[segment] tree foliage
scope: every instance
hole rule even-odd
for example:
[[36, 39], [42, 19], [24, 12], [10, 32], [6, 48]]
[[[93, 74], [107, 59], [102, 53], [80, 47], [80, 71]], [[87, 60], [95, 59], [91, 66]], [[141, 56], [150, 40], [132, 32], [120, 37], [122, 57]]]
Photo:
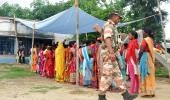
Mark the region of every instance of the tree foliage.
[[[105, 20], [107, 20], [107, 15], [113, 11], [119, 12], [122, 16], [123, 17], [122, 22], [126, 22], [135, 20], [149, 16], [157, 13], [157, 0], [79, 0], [79, 7], [86, 12], [98, 18]], [[35, 0], [31, 3], [30, 7], [32, 8], [21, 8], [18, 4], [12, 5], [7, 4], [9, 3], [4, 3], [0, 8], [0, 16], [7, 16], [11, 17], [15, 16], [20, 18], [38, 20], [42, 20], [58, 13], [64, 10], [69, 8], [74, 5], [74, 0], [69, 0], [66, 2], [61, 2], [63, 1], [54, 4], [50, 4], [48, 0]], [[149, 19], [144, 20], [136, 23], [131, 24], [127, 26], [118, 29], [122, 32], [127, 33], [133, 30], [133, 29], [137, 30], [147, 26], [151, 27], [155, 32], [155, 38], [157, 41], [161, 41], [162, 34], [162, 30], [160, 24], [160, 20], [159, 16], [156, 16]], [[168, 12], [162, 11], [163, 15], [163, 20], [166, 21], [166, 17], [167, 13]], [[96, 34], [89, 34], [89, 38], [93, 38], [99, 36]], [[85, 35], [81, 35], [80, 37], [81, 39], [85, 39]], [[169, 0], [159, 0], [162, 2], [166, 2]]]
[[[158, 5], [157, 0], [125, 0], [125, 4], [130, 7], [130, 9], [127, 13], [126, 17], [130, 20], [135, 20], [149, 16], [156, 14], [158, 14]], [[155, 39], [158, 43], [159, 42], [162, 40], [162, 32], [163, 34], [161, 26], [160, 17], [161, 16], [157, 15], [153, 17], [136, 23], [129, 25], [129, 28], [130, 26], [132, 30], [134, 28], [136, 30], [140, 29], [144, 27], [151, 27], [155, 33], [154, 36], [155, 34]], [[167, 16], [167, 12], [162, 10], [163, 20], [165, 21]], [[169, 0], [158, 0], [161, 1], [166, 2]]]

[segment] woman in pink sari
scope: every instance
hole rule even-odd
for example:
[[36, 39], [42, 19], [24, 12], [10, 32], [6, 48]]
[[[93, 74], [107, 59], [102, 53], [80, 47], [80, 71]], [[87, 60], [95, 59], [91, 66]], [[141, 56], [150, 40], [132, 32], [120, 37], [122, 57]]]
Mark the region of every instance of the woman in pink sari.
[[43, 74], [43, 70], [44, 68], [45, 58], [43, 53], [45, 49], [44, 43], [43, 45], [42, 43], [41, 48], [39, 52], [39, 73], [42, 77]]

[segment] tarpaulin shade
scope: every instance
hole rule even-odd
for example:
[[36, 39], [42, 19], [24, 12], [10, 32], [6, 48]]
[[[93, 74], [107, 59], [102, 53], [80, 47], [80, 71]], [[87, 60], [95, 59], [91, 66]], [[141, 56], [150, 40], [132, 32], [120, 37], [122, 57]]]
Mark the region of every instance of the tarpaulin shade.
[[[75, 8], [74, 6], [70, 8], [57, 14], [46, 19], [41, 21], [35, 22], [35, 29], [36, 29], [38, 33], [45, 33], [49, 32], [54, 33], [68, 34], [72, 34], [76, 33], [76, 6]], [[101, 20], [90, 15], [79, 8], [78, 7], [79, 17], [79, 33], [85, 33], [94, 32], [95, 30], [93, 28], [94, 25], [97, 24], [102, 28], [105, 22], [106, 21]], [[34, 28], [33, 27], [34, 22], [32, 21], [25, 20], [17, 18], [16, 17], [16, 21], [18, 21], [23, 24], [30, 28]], [[119, 27], [123, 27], [123, 26], [138, 22], [139, 21], [155, 16], [156, 15], [152, 15], [150, 16], [133, 21], [128, 22], [124, 23], [120, 23], [116, 26]]]
[[[76, 33], [76, 9], [74, 6], [70, 8], [53, 16], [41, 21], [35, 23], [35, 28], [38, 32], [42, 32], [42, 33], [46, 32], [59, 33], [68, 34], [72, 34]], [[105, 21], [98, 19], [90, 15], [79, 8], [78, 10], [79, 14], [79, 33], [85, 33], [94, 32], [95, 30], [93, 28], [94, 25], [97, 24], [102, 27], [104, 25]], [[16, 20], [31, 28], [33, 27], [33, 24], [34, 22], [20, 19], [17, 18]]]

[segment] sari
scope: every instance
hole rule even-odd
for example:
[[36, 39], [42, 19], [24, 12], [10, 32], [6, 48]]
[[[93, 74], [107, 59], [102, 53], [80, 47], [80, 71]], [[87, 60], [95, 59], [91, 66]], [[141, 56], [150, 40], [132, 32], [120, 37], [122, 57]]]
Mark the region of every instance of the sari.
[[[29, 62], [30, 66], [32, 66], [32, 62], [33, 58], [32, 60], [33, 52], [34, 51], [36, 55], [37, 50], [35, 49], [37, 48], [31, 48], [30, 51], [31, 55], [30, 53]], [[21, 54], [20, 51], [18, 51], [18, 58]]]
[[65, 64], [65, 60], [64, 56], [65, 58], [65, 53], [63, 45], [63, 43], [59, 43], [59, 44], [56, 50], [55, 51], [55, 65], [56, 69], [55, 67], [56, 71], [56, 81], [60, 82], [64, 82], [64, 74]]
[[39, 55], [39, 71], [41, 76], [43, 73], [44, 66], [45, 60], [44, 53], [43, 55], [43, 50], [40, 50]]
[[47, 62], [46, 54], [47, 50], [46, 48], [43, 52], [44, 60], [44, 65], [42, 70], [43, 70], [42, 72], [42, 76], [45, 77], [47, 76], [46, 69], [46, 60]]
[[100, 73], [102, 72], [102, 68], [103, 60], [101, 56], [101, 53], [102, 45], [99, 45], [97, 55], [97, 59], [98, 73], [98, 79], [102, 78], [101, 77]]
[[79, 77], [80, 75], [79, 79], [80, 77], [79, 81], [79, 85], [82, 86], [83, 86], [83, 61], [82, 52], [82, 48], [80, 48], [79, 51], [79, 57], [80, 61], [80, 65], [79, 69], [80, 67], [79, 72]]
[[87, 47], [83, 47], [82, 49], [82, 53], [84, 58], [83, 63], [83, 84], [84, 86], [88, 86], [91, 85], [92, 77], [92, 72], [93, 62], [93, 58], [90, 58], [88, 54], [88, 48]]
[[35, 51], [32, 55], [32, 66], [31, 70], [32, 72], [36, 72], [37, 71], [37, 67], [38, 57], [35, 53]]
[[94, 46], [92, 48], [92, 55], [94, 59], [93, 62], [92, 75], [92, 82], [91, 83], [92, 87], [97, 88], [98, 88], [99, 81], [98, 80], [98, 70], [97, 59], [98, 49], [98, 45], [94, 44]]
[[119, 66], [123, 77], [124, 82], [126, 79], [126, 68], [125, 59], [124, 55], [121, 55], [118, 51], [117, 57]]
[[69, 82], [69, 76], [70, 78], [69, 73], [70, 75], [69, 68], [69, 54], [70, 48], [65, 48], [65, 65], [64, 76], [64, 80], [65, 82]]
[[52, 50], [47, 50], [45, 55], [46, 57], [45, 67], [46, 75], [47, 78], [53, 78], [54, 76], [54, 64], [53, 57], [54, 59], [53, 55], [54, 57]]
[[76, 82], [76, 52], [75, 47], [72, 47], [70, 50], [70, 59], [71, 59], [69, 67], [70, 77], [70, 83], [75, 84]]
[[133, 39], [132, 41], [131, 39], [128, 45], [127, 53], [126, 57], [127, 65], [128, 74], [129, 74], [131, 80], [130, 83], [130, 91], [128, 91], [132, 94], [137, 93], [139, 93], [139, 71], [138, 67], [137, 60], [138, 51], [139, 47], [137, 39]]
[[140, 91], [143, 96], [154, 96], [155, 94], [155, 68], [154, 64], [155, 60], [155, 54], [153, 48], [154, 48], [153, 41], [150, 37], [146, 37], [148, 38], [143, 38], [145, 39], [141, 42], [143, 43], [140, 45], [144, 47], [144, 51], [140, 60], [140, 66], [141, 82], [141, 91]]

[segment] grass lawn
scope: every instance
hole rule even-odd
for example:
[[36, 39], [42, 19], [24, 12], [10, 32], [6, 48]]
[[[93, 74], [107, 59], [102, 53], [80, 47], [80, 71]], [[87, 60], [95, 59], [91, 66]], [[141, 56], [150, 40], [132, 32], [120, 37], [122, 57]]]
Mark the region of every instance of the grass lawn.
[[0, 67], [0, 80], [5, 79], [13, 79], [25, 77], [30, 77], [36, 75], [35, 73], [30, 72], [30, 71], [27, 66], [26, 68], [23, 64], [23, 66], [19, 65], [15, 65], [1, 64]]
[[[36, 74], [32, 72], [28, 69], [31, 69], [26, 65], [20, 65], [4, 64], [0, 64], [0, 80], [5, 79], [13, 79], [27, 77], [35, 76]], [[156, 67], [156, 71], [155, 73], [156, 77], [160, 77], [167, 78], [169, 77], [168, 70], [164, 67]]]
[[164, 67], [156, 67], [156, 69], [155, 76], [158, 77], [169, 78], [169, 74], [167, 69]]

